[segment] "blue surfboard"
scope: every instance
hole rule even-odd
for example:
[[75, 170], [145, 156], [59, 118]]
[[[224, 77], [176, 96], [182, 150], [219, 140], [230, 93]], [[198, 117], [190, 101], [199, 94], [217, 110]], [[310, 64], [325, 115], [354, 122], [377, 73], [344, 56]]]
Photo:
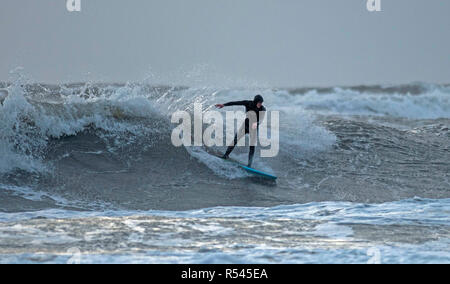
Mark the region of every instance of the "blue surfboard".
[[260, 171], [243, 165], [238, 163], [239, 166], [244, 169], [248, 172], [249, 172], [256, 175], [271, 179], [276, 180], [277, 178], [276, 176]]
[[[266, 173], [250, 167], [248, 167], [244, 165], [238, 161], [232, 158], [227, 158], [229, 159], [224, 159], [226, 161], [231, 162], [236, 164], [241, 168], [254, 175], [261, 177], [270, 179], [275, 180], [277, 179], [277, 177], [268, 173]], [[223, 159], [222, 155], [222, 154], [215, 151], [209, 148], [207, 148], [207, 152], [222, 159]]]

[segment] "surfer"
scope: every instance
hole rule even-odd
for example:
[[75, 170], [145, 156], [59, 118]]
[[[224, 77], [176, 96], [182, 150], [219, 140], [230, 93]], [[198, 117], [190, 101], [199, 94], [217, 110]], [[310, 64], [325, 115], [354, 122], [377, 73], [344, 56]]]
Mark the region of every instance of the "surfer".
[[[222, 158], [227, 159], [237, 143], [241, 138], [252, 131], [256, 132], [259, 127], [259, 123], [263, 121], [266, 109], [263, 105], [264, 101], [262, 95], [256, 95], [253, 100], [254, 101], [249, 100], [229, 102], [224, 104], [216, 104], [215, 106], [220, 109], [226, 106], [236, 106], [240, 105], [245, 106], [246, 110], [247, 116], [244, 122], [237, 133], [235, 135], [234, 139], [233, 144], [229, 146], [226, 152]], [[248, 162], [248, 167], [251, 167], [255, 150], [256, 140], [256, 134], [254, 135], [250, 135], [251, 143], [250, 141], [250, 146]], [[249, 113], [252, 112], [256, 114], [256, 122], [252, 123], [250, 128], [250, 122]]]

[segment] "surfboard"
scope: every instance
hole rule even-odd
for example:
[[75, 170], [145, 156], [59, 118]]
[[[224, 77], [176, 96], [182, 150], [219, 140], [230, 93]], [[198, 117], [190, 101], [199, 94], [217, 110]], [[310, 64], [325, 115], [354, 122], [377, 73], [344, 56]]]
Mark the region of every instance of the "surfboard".
[[238, 166], [239, 166], [248, 172], [249, 172], [256, 175], [267, 178], [275, 180], [277, 179], [277, 177], [273, 175], [257, 170], [243, 165], [242, 164], [238, 164]]
[[275, 176], [270, 174], [244, 165], [240, 162], [232, 158], [224, 159], [223, 159], [222, 154], [217, 152], [210, 149], [207, 149], [207, 152], [210, 154], [220, 158], [224, 160], [235, 164], [241, 168], [254, 175], [257, 176], [270, 179], [272, 180], [276, 180], [278, 178]]

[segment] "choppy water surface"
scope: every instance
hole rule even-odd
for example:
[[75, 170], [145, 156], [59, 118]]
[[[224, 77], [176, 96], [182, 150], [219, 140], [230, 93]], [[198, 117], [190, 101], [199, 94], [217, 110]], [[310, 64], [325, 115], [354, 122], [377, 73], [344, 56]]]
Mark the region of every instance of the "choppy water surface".
[[[449, 262], [449, 244], [450, 152], [450, 87], [442, 85], [416, 84], [400, 86], [366, 86], [347, 88], [306, 88], [302, 89], [157, 87], [137, 84], [79, 84], [59, 86], [15, 83], [2, 85], [0, 92], [0, 242], [0, 262], [264, 262]], [[273, 158], [256, 158], [254, 167], [278, 175], [277, 183], [256, 179], [232, 165], [209, 155], [200, 147], [174, 147], [169, 138], [175, 125], [170, 123], [170, 115], [177, 110], [192, 110], [194, 102], [203, 103], [204, 111], [211, 109], [215, 103], [252, 98], [257, 93], [263, 94], [267, 109], [280, 111], [280, 154]], [[234, 158], [246, 161], [246, 148], [234, 150]]]

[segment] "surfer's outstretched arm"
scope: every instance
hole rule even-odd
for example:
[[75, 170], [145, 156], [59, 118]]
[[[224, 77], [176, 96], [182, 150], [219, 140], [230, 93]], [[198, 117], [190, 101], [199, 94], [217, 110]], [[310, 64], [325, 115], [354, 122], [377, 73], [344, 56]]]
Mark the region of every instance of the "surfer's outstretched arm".
[[250, 102], [245, 100], [243, 101], [236, 101], [230, 102], [223, 104], [216, 104], [215, 106], [218, 108], [222, 108], [226, 106], [240, 106], [238, 105], [247, 106], [249, 103]]

